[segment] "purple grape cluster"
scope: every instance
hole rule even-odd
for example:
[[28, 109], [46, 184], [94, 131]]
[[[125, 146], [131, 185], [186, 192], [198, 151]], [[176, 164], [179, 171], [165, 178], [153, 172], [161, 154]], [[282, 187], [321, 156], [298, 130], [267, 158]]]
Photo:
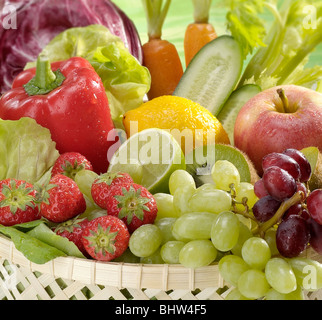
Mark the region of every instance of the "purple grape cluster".
[[[276, 237], [276, 245], [279, 252], [282, 256], [289, 258], [297, 256], [306, 249], [309, 244], [319, 253], [322, 254], [322, 189], [317, 189], [311, 192], [308, 188], [307, 182], [311, 179], [312, 172], [310, 164], [304, 155], [299, 151], [295, 149], [287, 149], [281, 153], [271, 153], [264, 157], [262, 161], [263, 174], [261, 179], [255, 183], [254, 188], [255, 193], [259, 199], [255, 204], [253, 208], [253, 215], [260, 224], [270, 221], [276, 222], [274, 217], [278, 211], [281, 216], [278, 222]], [[284, 211], [282, 204], [294, 196], [301, 191], [301, 200], [293, 204]]]

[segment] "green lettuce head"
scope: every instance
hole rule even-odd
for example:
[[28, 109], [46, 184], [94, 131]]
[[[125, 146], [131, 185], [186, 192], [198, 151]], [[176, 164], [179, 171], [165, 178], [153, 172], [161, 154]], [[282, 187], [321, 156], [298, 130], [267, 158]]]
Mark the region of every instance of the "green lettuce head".
[[33, 119], [26, 117], [16, 120], [4, 120], [0, 119], [0, 180], [8, 178], [12, 178], [24, 180], [30, 183], [34, 183], [40, 179], [50, 168], [58, 157], [59, 153], [56, 149], [56, 143], [51, 139], [51, 135], [49, 130], [41, 126]]
[[[120, 38], [112, 34], [105, 26], [99, 25], [92, 25], [84, 27], [78, 27], [67, 29], [58, 35], [43, 49], [42, 53], [46, 54], [51, 62], [57, 61], [66, 60], [74, 56], [82, 57], [89, 61], [101, 78], [107, 94], [112, 118], [117, 127], [122, 127], [122, 116], [127, 111], [139, 107], [143, 102], [143, 98], [150, 88], [151, 82], [151, 77], [147, 68], [141, 65], [137, 59], [131, 54]], [[27, 63], [26, 68], [34, 67], [36, 63]]]

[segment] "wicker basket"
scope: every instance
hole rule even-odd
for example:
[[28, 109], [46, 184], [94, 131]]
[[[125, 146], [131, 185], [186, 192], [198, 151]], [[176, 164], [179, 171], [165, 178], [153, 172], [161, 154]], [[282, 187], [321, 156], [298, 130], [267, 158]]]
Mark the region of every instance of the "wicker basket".
[[[12, 241], [7, 237], [0, 235], [0, 299], [17, 300], [68, 300], [72, 299], [83, 300], [93, 299], [102, 300], [148, 300], [152, 299], [163, 300], [223, 300], [230, 290], [225, 284], [219, 273], [218, 267], [216, 264], [196, 269], [189, 269], [179, 265], [170, 265], [166, 264], [152, 265], [121, 263], [109, 263], [70, 257], [60, 257], [42, 265], [32, 263], [19, 251], [15, 247]], [[306, 298], [322, 300], [322, 290], [306, 294]], [[305, 255], [317, 260], [322, 256], [318, 256], [308, 249]]]

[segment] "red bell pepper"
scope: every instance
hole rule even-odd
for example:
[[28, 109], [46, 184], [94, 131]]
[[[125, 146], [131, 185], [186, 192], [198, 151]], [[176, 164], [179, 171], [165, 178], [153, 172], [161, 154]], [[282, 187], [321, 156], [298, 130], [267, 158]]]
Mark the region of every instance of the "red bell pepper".
[[106, 172], [108, 167], [107, 151], [113, 142], [107, 141], [108, 132], [114, 128], [110, 113], [108, 101], [101, 79], [87, 60], [79, 57], [74, 57], [69, 60], [51, 63], [44, 57], [40, 56], [37, 61], [37, 67], [23, 71], [15, 79], [11, 89], [0, 98], [0, 117], [5, 120], [17, 120], [23, 117], [32, 117], [39, 124], [51, 131], [52, 139], [56, 142], [57, 150], [61, 153], [72, 151], [82, 153], [92, 164], [94, 169], [97, 173]]

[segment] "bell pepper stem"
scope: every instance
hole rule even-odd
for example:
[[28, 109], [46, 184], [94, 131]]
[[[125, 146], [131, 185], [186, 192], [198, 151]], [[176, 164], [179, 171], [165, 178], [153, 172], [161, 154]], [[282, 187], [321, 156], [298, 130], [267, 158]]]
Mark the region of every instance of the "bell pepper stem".
[[40, 54], [37, 60], [36, 73], [34, 77], [27, 83], [23, 86], [26, 92], [29, 96], [40, 95], [44, 95], [59, 87], [63, 82], [65, 80], [65, 76], [61, 72], [60, 70], [52, 71], [50, 62], [47, 56]]
[[37, 62], [36, 69], [35, 82], [34, 84], [43, 89], [47, 88], [48, 86], [56, 80], [56, 76], [52, 70], [51, 69], [51, 65], [49, 59], [44, 55], [39, 55]]

